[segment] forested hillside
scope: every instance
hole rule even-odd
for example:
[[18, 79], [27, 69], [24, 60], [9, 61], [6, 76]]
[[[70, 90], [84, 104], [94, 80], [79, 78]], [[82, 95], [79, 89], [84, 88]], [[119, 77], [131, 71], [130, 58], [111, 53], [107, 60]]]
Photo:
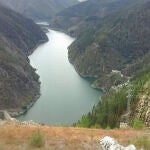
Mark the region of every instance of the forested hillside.
[[79, 2], [76, 0], [6, 0], [0, 0], [0, 4], [1, 3], [6, 6], [16, 11], [29, 18], [31, 18], [38, 21], [39, 20], [45, 20], [43, 21], [50, 19], [53, 15], [66, 8]]
[[29, 63], [27, 56], [28, 55], [33, 51], [34, 47], [43, 42], [45, 42], [48, 40], [47, 37], [43, 31], [32, 21], [12, 11], [1, 6], [0, 7], [0, 109], [3, 110], [5, 109], [13, 111], [18, 111], [24, 108], [34, 100], [36, 100], [39, 95], [39, 91], [40, 91], [39, 87], [38, 75], [35, 73], [35, 69], [32, 68]]
[[[148, 127], [150, 124], [149, 111], [149, 92], [150, 48], [150, 21], [150, 0], [127, 1], [129, 0], [121, 1], [117, 0], [113, 1], [108, 0], [106, 1], [101, 0], [99, 1], [95, 0], [93, 1], [87, 1], [77, 6], [73, 6], [58, 14], [55, 18], [51, 20], [51, 25], [57, 28], [63, 29], [72, 35], [77, 37], [76, 41], [69, 47], [69, 59], [79, 74], [84, 77], [94, 77], [96, 79], [92, 86], [95, 88], [102, 89], [107, 93], [102, 97], [102, 101], [98, 105], [93, 108], [92, 112], [87, 115], [83, 116], [82, 120], [78, 122], [78, 126], [84, 126], [88, 127], [97, 126], [105, 128], [109, 126], [110, 128], [118, 127], [123, 115], [126, 113], [127, 105], [127, 89], [126, 85], [128, 80], [127, 76], [132, 78], [131, 82], [133, 89], [131, 104], [132, 111], [130, 115], [131, 125], [132, 125], [134, 119], [137, 118], [143, 121]], [[112, 73], [114, 69], [118, 73]]]
[[76, 36], [79, 34], [80, 34], [84, 33], [85, 29], [87, 29], [91, 24], [94, 28], [96, 24], [96, 23], [103, 18], [114, 12], [124, 8], [125, 7], [135, 2], [137, 0], [123, 0], [125, 1], [119, 0], [90, 0], [83, 2], [76, 5], [68, 8], [54, 16], [50, 21], [50, 26], [54, 28], [62, 29]]
[[50, 26], [57, 28], [62, 29], [77, 37], [77, 39], [70, 47], [69, 54], [69, 58], [70, 62], [74, 65], [78, 73], [83, 76], [98, 77], [104, 75], [102, 74], [110, 73], [112, 69], [117, 69], [121, 70], [128, 64], [134, 63], [137, 59], [146, 54], [149, 50], [149, 25], [149, 0], [127, 1], [129, 0], [122, 1], [118, 0], [112, 1], [108, 0], [106, 1], [102, 0], [98, 1], [97, 0], [91, 1], [90, 0], [74, 6], [73, 6], [58, 14], [50, 21]]
[[131, 96], [131, 112], [127, 112], [127, 100], [128, 100], [127, 96], [128, 86], [124, 86], [119, 90], [112, 90], [112, 89], [103, 96], [101, 101], [95, 106], [94, 105], [93, 110], [86, 115], [84, 115], [80, 121], [76, 124], [77, 126], [86, 127], [92, 127], [113, 128], [119, 127], [120, 122], [122, 121], [127, 122], [127, 117], [122, 118], [124, 117], [122, 116], [128, 113], [130, 120], [130, 121], [129, 125], [134, 126], [135, 121], [138, 120], [143, 122], [146, 126], [150, 126], [150, 107], [149, 109], [150, 101], [150, 68], [148, 67], [149, 68], [145, 68], [145, 70], [137, 74], [131, 81], [131, 91], [132, 89]]
[[87, 28], [86, 32], [78, 37], [76, 41], [70, 46], [69, 51], [69, 58], [71, 63], [73, 63], [76, 69], [81, 75], [85, 76], [98, 77], [104, 75], [102, 74], [110, 73], [112, 69], [122, 70], [128, 64], [130, 64], [142, 57], [146, 55], [149, 51], [150, 29], [149, 31], [150, 22], [148, 21], [150, 18], [150, 1], [138, 3], [133, 6], [128, 7], [122, 11], [121, 11], [103, 19], [103, 21], [100, 21], [95, 28], [91, 27]]

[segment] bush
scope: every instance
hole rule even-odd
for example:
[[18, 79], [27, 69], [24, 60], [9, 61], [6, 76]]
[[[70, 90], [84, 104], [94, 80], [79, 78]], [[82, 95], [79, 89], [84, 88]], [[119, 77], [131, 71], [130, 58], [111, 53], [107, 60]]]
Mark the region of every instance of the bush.
[[150, 146], [150, 138], [149, 138], [145, 136], [143, 137], [141, 137], [134, 140], [131, 142], [139, 149], [149, 150]]
[[30, 139], [30, 145], [34, 147], [43, 147], [45, 143], [45, 140], [43, 135], [38, 131], [38, 132], [33, 133]]
[[141, 129], [145, 127], [144, 123], [141, 121], [137, 119], [135, 119], [133, 124], [133, 128], [136, 129]]

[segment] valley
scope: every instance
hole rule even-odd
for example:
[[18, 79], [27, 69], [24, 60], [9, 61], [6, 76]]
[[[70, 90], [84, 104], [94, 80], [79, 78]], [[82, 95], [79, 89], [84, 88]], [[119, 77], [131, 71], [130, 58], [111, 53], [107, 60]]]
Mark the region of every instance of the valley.
[[37, 102], [33, 106], [27, 113], [16, 118], [23, 121], [28, 120], [33, 120], [38, 123], [41, 123], [51, 125], [67, 125], [65, 126], [72, 125], [76, 122], [81, 118], [83, 114], [87, 113], [91, 110], [93, 106], [97, 104], [102, 93], [100, 91], [92, 89], [90, 81], [82, 78], [77, 74], [73, 67], [68, 60], [68, 50], [67, 48], [75, 39], [61, 32], [55, 31], [50, 29], [47, 35], [50, 40], [46, 43], [39, 46], [29, 58], [32, 66], [37, 69], [37, 72], [40, 77], [41, 87], [41, 95]]
[[[140, 149], [149, 150], [150, 144], [149, 130], [150, 124], [150, 27], [150, 0], [89, 0], [80, 2], [75, 0], [47, 0], [39, 1], [29, 0], [28, 2], [23, 0], [0, 0], [0, 119], [0, 149], [26, 150], [30, 149], [32, 150], [39, 149], [43, 150], [56, 149], [87, 149], [91, 150], [96, 149], [102, 149], [102, 144], [98, 141], [108, 135], [103, 145], [109, 146], [109, 150], [116, 150], [115, 146], [122, 148], [130, 144], [135, 144], [129, 146], [131, 150]], [[122, 146], [118, 145], [117, 143], [109, 145], [111, 143], [110, 137], [116, 139]], [[17, 119], [9, 117], [9, 113], [12, 116], [18, 116]]]

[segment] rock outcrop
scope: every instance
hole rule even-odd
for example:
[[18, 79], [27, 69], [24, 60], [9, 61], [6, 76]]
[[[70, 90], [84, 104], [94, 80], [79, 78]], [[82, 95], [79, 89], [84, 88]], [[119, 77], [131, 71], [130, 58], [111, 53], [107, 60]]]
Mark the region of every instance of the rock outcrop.
[[142, 96], [140, 101], [139, 102], [137, 106], [135, 118], [136, 118], [143, 121], [144, 122], [146, 126], [150, 127], [150, 96], [143, 95], [145, 96]]
[[136, 147], [133, 145], [132, 144], [126, 147], [125, 147], [121, 145], [113, 138], [107, 136], [105, 137], [104, 138], [100, 140], [100, 144], [102, 148], [102, 150], [136, 150]]

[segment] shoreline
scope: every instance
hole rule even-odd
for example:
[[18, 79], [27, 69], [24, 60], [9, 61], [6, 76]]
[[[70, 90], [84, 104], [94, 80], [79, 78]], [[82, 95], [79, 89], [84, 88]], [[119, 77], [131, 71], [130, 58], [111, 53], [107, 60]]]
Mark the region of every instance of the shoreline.
[[[8, 110], [8, 111], [11, 116], [16, 118], [23, 115], [27, 113], [30, 108], [32, 108], [32, 106], [36, 103], [40, 96], [40, 94], [37, 94], [37, 96], [35, 96], [31, 102], [32, 103], [30, 103], [26, 106], [24, 107], [27, 109], [21, 109], [21, 108], [17, 110], [12, 111]], [[48, 41], [43, 42], [45, 41], [39, 41], [34, 48], [33, 50], [32, 48], [32, 53], [30, 55], [34, 52], [34, 49], [35, 51], [37, 47], [46, 42]], [[81, 74], [79, 74], [76, 69], [75, 68], [74, 66], [74, 68], [76, 71], [76, 73], [80, 75], [81, 78], [87, 79], [89, 78], [96, 79], [91, 76], [84, 76]], [[54, 30], [52, 28], [48, 28], [48, 30]], [[70, 63], [70, 64], [74, 65], [69, 61], [69, 58], [68, 60]], [[100, 91], [102, 90], [97, 90]], [[63, 33], [65, 33], [64, 31]]]
[[[6, 110], [9, 114], [11, 117], [15, 117], [15, 118], [25, 114], [26, 113], [27, 113], [30, 108], [32, 108], [33, 105], [37, 102], [41, 95], [40, 92], [41, 87], [40, 89], [40, 84], [41, 84], [39, 80], [38, 82], [39, 88], [38, 92], [33, 98], [33, 99], [29, 104], [25, 106], [26, 108], [27, 109], [18, 108], [18, 110], [16, 109], [17, 110], [13, 109], [15, 110], [11, 109], [13, 110], [9, 109], [7, 110], [6, 108]], [[44, 44], [49, 41], [48, 37], [47, 40], [42, 40], [38, 41], [38, 42], [33, 49], [31, 49], [29, 54], [27, 56], [28, 60], [30, 58], [28, 58], [31, 54], [32, 56], [32, 54], [40, 45]], [[34, 68], [31, 64], [29, 65], [33, 68]], [[39, 76], [36, 72], [35, 73]], [[30, 64], [30, 61], [29, 62]]]
[[32, 48], [27, 56], [28, 58], [40, 45], [44, 44], [50, 40], [48, 39], [46, 40], [39, 40], [38, 43], [33, 47], [35, 48]]
[[33, 106], [38, 100], [41, 95], [40, 94], [36, 95], [33, 99], [33, 101], [26, 106], [25, 105], [26, 109], [18, 108], [18, 110], [16, 109], [17, 110], [13, 109], [15, 110], [11, 109], [6, 109], [6, 110], [9, 114], [11, 117], [15, 117], [16, 118], [22, 115], [23, 115], [28, 112], [29, 109], [33, 107]]

